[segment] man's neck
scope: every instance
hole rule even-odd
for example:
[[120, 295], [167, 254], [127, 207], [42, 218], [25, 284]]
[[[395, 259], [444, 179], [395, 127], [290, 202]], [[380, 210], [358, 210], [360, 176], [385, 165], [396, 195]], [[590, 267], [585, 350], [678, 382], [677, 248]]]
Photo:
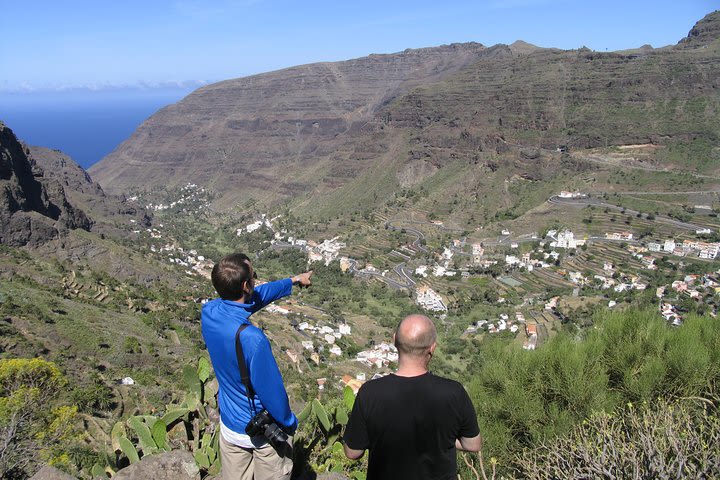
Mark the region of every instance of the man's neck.
[[249, 302], [250, 298], [250, 296], [246, 294], [240, 298], [236, 300], [232, 300], [235, 302], [241, 304], [246, 304]]
[[410, 363], [406, 364], [401, 363], [398, 368], [395, 374], [396, 376], [407, 377], [414, 377], [422, 375], [428, 372], [427, 365], [417, 364]]

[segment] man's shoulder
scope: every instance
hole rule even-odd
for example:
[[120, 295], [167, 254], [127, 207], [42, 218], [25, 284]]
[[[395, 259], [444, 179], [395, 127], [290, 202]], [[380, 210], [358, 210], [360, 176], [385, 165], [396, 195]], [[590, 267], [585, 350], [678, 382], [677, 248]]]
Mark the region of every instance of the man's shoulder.
[[435, 392], [454, 397], [462, 394], [466, 391], [464, 387], [460, 382], [444, 377], [435, 375], [429, 372], [421, 376], [407, 378], [394, 375], [388, 375], [379, 379], [367, 383], [378, 382], [371, 388], [376, 388], [380, 390], [394, 390], [405, 385], [413, 390], [420, 392]]
[[203, 323], [215, 317], [218, 308], [221, 304], [222, 300], [219, 298], [215, 298], [217, 299], [210, 300], [204, 303], [201, 308], [201, 320]]
[[241, 333], [241, 339], [244, 346], [253, 347], [257, 347], [261, 345], [267, 344], [269, 347], [269, 341], [263, 330], [247, 322], [246, 326]]
[[393, 374], [389, 374], [384, 376], [373, 379], [365, 383], [362, 387], [368, 390], [380, 389], [387, 388], [407, 382], [411, 382], [417, 384], [432, 385], [433, 388], [438, 388], [454, 390], [464, 390], [463, 386], [460, 382], [447, 378], [435, 375], [430, 373], [414, 377], [399, 377]]
[[219, 303], [221, 303], [222, 299], [220, 298], [214, 298], [216, 299], [209, 300], [204, 303], [201, 308], [201, 310], [205, 311], [206, 310], [210, 310], [217, 307]]
[[428, 380], [428, 386], [434, 391], [443, 392], [447, 398], [451, 398], [458, 400], [467, 394], [465, 388], [462, 383], [452, 379], [432, 374], [430, 374]]
[[459, 382], [455, 380], [430, 373], [428, 377], [430, 382], [434, 383], [440, 386], [443, 386], [447, 388], [464, 389], [464, 386]]
[[384, 376], [374, 378], [362, 384], [357, 394], [359, 396], [366, 396], [368, 395], [372, 396], [376, 392], [382, 391], [390, 387], [393, 381], [392, 379], [393, 375], [389, 374]]

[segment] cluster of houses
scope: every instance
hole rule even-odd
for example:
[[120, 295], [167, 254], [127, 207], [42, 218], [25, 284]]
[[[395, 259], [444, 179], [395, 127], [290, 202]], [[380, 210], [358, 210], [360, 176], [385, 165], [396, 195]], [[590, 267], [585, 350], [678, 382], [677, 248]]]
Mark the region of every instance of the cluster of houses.
[[632, 241], [634, 237], [633, 233], [626, 231], [620, 232], [606, 232], [604, 237], [608, 240], [625, 241]]
[[[176, 206], [192, 202], [203, 201], [202, 194], [205, 194], [205, 189], [196, 185], [196, 184], [189, 183], [180, 188], [181, 197], [167, 204], [161, 203], [156, 204], [150, 203], [146, 205], [147, 210], [161, 211], [173, 208]], [[128, 200], [135, 201], [139, 198], [136, 196], [128, 198]], [[201, 208], [210, 205], [206, 202], [201, 205]]]
[[416, 303], [426, 310], [436, 312], [447, 312], [447, 307], [444, 303], [442, 297], [432, 289], [426, 285], [418, 285], [416, 289]]
[[[158, 253], [165, 256], [170, 263], [187, 268], [186, 273], [189, 275], [199, 274], [210, 279], [210, 273], [213, 267], [213, 262], [207, 259], [203, 255], [199, 255], [197, 251], [193, 249], [186, 251], [183, 248], [172, 243], [166, 243], [165, 245], [159, 246], [152, 244], [150, 246], [150, 251], [154, 253]], [[162, 239], [164, 235], [156, 228], [147, 228], [146, 233], [153, 239]], [[140, 233], [140, 230], [134, 230], [133, 233]], [[157, 225], [162, 228], [162, 224]]]
[[[454, 277], [458, 273], [455, 271], [447, 268], [447, 267], [440, 264], [437, 264], [432, 267], [431, 271], [433, 276], [437, 277], [441, 277], [445, 276], [450, 277]], [[425, 278], [429, 277], [428, 271], [431, 267], [427, 265], [419, 265], [415, 270], [415, 275]]]
[[572, 192], [568, 191], [561, 191], [558, 196], [561, 198], [586, 198], [588, 195], [584, 193], [577, 191]]
[[274, 231], [273, 223], [279, 216], [271, 219], [266, 216], [266, 214], [262, 214], [260, 219], [245, 226], [246, 227], [238, 228], [236, 231], [237, 236], [241, 236], [247, 233], [251, 233], [259, 229], [264, 226], [272, 231]]
[[585, 277], [581, 272], [573, 271], [558, 270], [558, 274], [566, 275], [571, 282], [580, 286], [593, 286], [602, 290], [611, 289], [619, 293], [630, 290], [644, 291], [647, 287], [647, 284], [641, 281], [640, 277], [636, 275], [628, 275], [617, 272], [617, 276], [613, 264], [609, 262], [604, 262], [603, 269], [606, 275], [595, 274], [592, 278]]
[[371, 349], [359, 352], [356, 356], [356, 361], [357, 361], [369, 367], [382, 368], [386, 368], [392, 362], [398, 362], [398, 354], [395, 346], [385, 342], [376, 345]]
[[214, 265], [212, 261], [199, 254], [193, 249], [185, 251], [182, 247], [169, 243], [165, 245], [158, 247], [154, 245], [150, 245], [150, 250], [156, 253], [165, 254], [169, 262], [187, 268], [186, 273], [190, 275], [199, 274], [210, 279], [210, 273]]
[[507, 330], [513, 333], [517, 333], [519, 329], [518, 324], [525, 324], [526, 320], [522, 312], [515, 312], [515, 317], [513, 320], [508, 314], [502, 313], [497, 321], [481, 320], [473, 323], [465, 330], [464, 334], [472, 334], [482, 330], [492, 334]]
[[[326, 351], [332, 356], [339, 357], [343, 355], [342, 349], [335, 342], [345, 336], [350, 336], [352, 332], [351, 326], [347, 324], [340, 324], [335, 328], [325, 325], [317, 326], [305, 321], [298, 323], [293, 320], [293, 327], [307, 339], [301, 341], [302, 349], [309, 352], [310, 359], [315, 363], [319, 365], [321, 361], [320, 355]], [[271, 304], [264, 308], [266, 312], [283, 315], [287, 315], [293, 312], [288, 308], [275, 304]], [[300, 368], [300, 355], [294, 350], [289, 349], [285, 352], [292, 362]]]
[[310, 263], [317, 262], [323, 262], [327, 266], [333, 261], [338, 258], [340, 250], [346, 247], [346, 243], [338, 241], [339, 236], [331, 239], [327, 239], [320, 243], [318, 243], [311, 241], [307, 241], [308, 259]]
[[[335, 342], [345, 336], [350, 336], [352, 330], [350, 325], [344, 324], [340, 324], [335, 328], [326, 325], [322, 326], [316, 326], [304, 321], [297, 324], [295, 327], [298, 331], [304, 334], [308, 339], [301, 342], [303, 349], [313, 352], [323, 351], [326, 347], [331, 355], [341, 356], [343, 352]], [[275, 309], [271, 309], [272, 305], [265, 309], [272, 313], [279, 313], [287, 315], [290, 310], [275, 306]], [[314, 341], [310, 334], [317, 340], [319, 340], [320, 345], [316, 346]]]
[[[697, 275], [695, 274], [687, 275], [681, 280], [674, 281], [669, 287], [671, 291], [675, 292], [674, 298], [679, 298], [682, 294], [698, 301], [702, 300], [703, 292], [710, 292], [714, 294], [720, 294], [720, 270], [714, 274]], [[682, 322], [682, 316], [680, 311], [670, 298], [668, 299], [668, 286], [657, 287], [656, 295], [660, 300], [659, 309], [661, 314], [666, 320], [674, 325], [680, 325]], [[716, 316], [716, 311], [713, 309], [710, 313], [711, 316]]]
[[[664, 252], [679, 256], [687, 256], [693, 254], [702, 259], [716, 259], [720, 251], [720, 242], [706, 242], [698, 240], [685, 240], [681, 243], [677, 243], [674, 239], [668, 239], [663, 243], [651, 242], [646, 245], [649, 252]], [[706, 233], [703, 229], [697, 231]]]
[[[465, 330], [464, 334], [474, 334], [481, 330], [491, 334], [497, 333], [503, 331], [509, 331], [516, 334], [520, 329], [520, 325], [524, 325], [525, 331], [527, 338], [523, 344], [523, 348], [527, 350], [535, 350], [537, 345], [538, 336], [537, 335], [537, 323], [533, 322], [527, 322], [522, 312], [516, 311], [514, 314], [514, 319], [505, 313], [501, 314], [499, 320], [493, 322], [486, 320], [474, 322]], [[557, 297], [554, 297], [550, 302], [554, 307], [557, 303]]]
[[335, 237], [331, 239], [327, 239], [320, 243], [310, 240], [300, 239], [288, 234], [286, 230], [277, 231], [272, 223], [281, 216], [279, 215], [273, 218], [268, 218], [266, 214], [262, 214], [261, 218], [241, 228], [237, 229], [238, 236], [253, 232], [263, 227], [265, 227], [274, 233], [274, 238], [270, 241], [271, 245], [281, 244], [288, 245], [299, 248], [307, 253], [309, 263], [322, 261], [326, 266], [338, 258], [341, 249], [346, 247], [346, 243], [338, 241], [339, 237]]
[[559, 232], [556, 230], [549, 230], [547, 233], [547, 237], [551, 240], [549, 244], [551, 248], [575, 249], [587, 243], [585, 239], [576, 239], [574, 232], [567, 230]]
[[[527, 252], [519, 257], [515, 255], [505, 255], [505, 265], [521, 268], [524, 268], [529, 271], [532, 271], [536, 268], [546, 268], [550, 267], [550, 264], [542, 260], [531, 258], [531, 253]], [[556, 259], [559, 258], [559, 253], [553, 251], [549, 253], [543, 252], [544, 259], [546, 260], [552, 258]]]
[[[433, 276], [438, 277], [454, 277], [458, 273], [450, 268], [450, 266], [454, 253], [452, 249], [444, 247], [443, 252], [440, 256], [439, 261], [434, 266], [422, 265], [418, 266], [415, 270], [415, 274], [424, 278], [428, 277], [428, 270], [431, 270]], [[458, 239], [453, 241], [455, 247], [461, 246], [462, 242]]]

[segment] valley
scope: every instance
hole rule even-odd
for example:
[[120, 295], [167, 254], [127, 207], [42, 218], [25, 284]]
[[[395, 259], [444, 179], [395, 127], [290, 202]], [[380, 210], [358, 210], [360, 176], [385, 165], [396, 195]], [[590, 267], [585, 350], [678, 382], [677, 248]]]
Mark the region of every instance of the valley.
[[[302, 417], [299, 444], [305, 474], [335, 471], [360, 479], [358, 467], [337, 453], [344, 414], [362, 383], [397, 368], [393, 329], [406, 314], [424, 312], [440, 332], [432, 372], [463, 382], [479, 412], [486, 454], [504, 475], [523, 477], [526, 456], [583, 433], [582, 425], [697, 397], [713, 407], [691, 411], [694, 420], [716, 419], [720, 376], [720, 12], [708, 14], [678, 45], [621, 52], [546, 49], [520, 43], [488, 47], [470, 42], [335, 62], [318, 63], [203, 86], [178, 103], [156, 112], [110, 155], [86, 172], [62, 152], [28, 145], [0, 123], [0, 386], [6, 415], [0, 414], [0, 434], [5, 435], [8, 457], [0, 455], [0, 472], [19, 478], [48, 461], [81, 478], [108, 478], [138, 460], [164, 451], [191, 451], [203, 476], [217, 474], [217, 388], [200, 330], [200, 307], [215, 296], [209, 278], [213, 265], [230, 252], [248, 253], [261, 283], [313, 270], [313, 285], [271, 305], [251, 318], [268, 335], [293, 408]], [[45, 396], [22, 385], [23, 374], [52, 384]], [[33, 458], [20, 471], [1, 458]], [[461, 467], [461, 478], [471, 478], [471, 468]]]

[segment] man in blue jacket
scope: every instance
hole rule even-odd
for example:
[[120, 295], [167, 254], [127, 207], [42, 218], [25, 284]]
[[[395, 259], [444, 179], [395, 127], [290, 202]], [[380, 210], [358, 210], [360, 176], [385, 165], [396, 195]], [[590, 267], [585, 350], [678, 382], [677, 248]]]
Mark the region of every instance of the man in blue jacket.
[[[215, 265], [211, 276], [213, 285], [220, 298], [208, 302], [203, 306], [201, 318], [202, 332], [219, 385], [218, 403], [220, 410], [220, 448], [223, 480], [237, 480], [289, 479], [292, 468], [292, 459], [281, 455], [262, 437], [250, 437], [245, 433], [247, 424], [257, 411], [267, 410], [278, 425], [287, 433], [292, 434], [297, 426], [297, 418], [291, 410], [280, 372], [272, 353], [270, 343], [262, 331], [250, 323], [250, 316], [273, 301], [289, 295], [293, 285], [310, 286], [312, 271], [255, 287], [256, 276], [250, 259], [244, 254], [238, 253], [227, 256]], [[240, 333], [240, 340], [251, 383], [256, 395], [249, 400], [246, 388], [242, 383], [235, 347], [235, 334], [242, 324], [250, 324]]]

